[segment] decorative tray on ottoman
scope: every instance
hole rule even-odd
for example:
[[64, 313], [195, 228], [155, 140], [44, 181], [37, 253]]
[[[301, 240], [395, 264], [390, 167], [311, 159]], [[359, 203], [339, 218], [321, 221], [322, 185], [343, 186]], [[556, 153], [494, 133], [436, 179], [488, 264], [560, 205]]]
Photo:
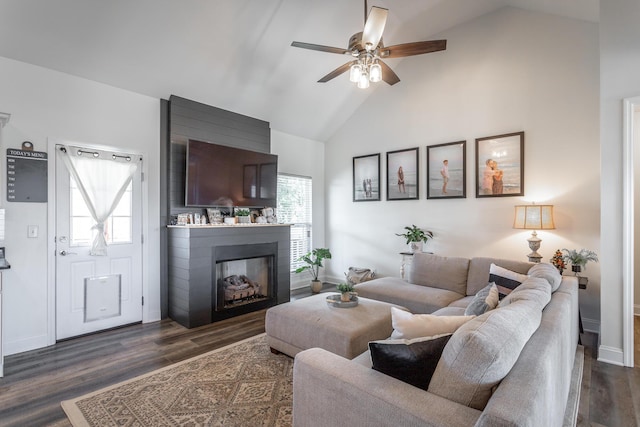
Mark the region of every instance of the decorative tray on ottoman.
[[356, 307], [358, 304], [358, 299], [357, 295], [352, 294], [348, 302], [341, 301], [341, 294], [335, 295], [330, 295], [326, 297], [327, 305], [334, 307], [343, 308], [347, 308]]

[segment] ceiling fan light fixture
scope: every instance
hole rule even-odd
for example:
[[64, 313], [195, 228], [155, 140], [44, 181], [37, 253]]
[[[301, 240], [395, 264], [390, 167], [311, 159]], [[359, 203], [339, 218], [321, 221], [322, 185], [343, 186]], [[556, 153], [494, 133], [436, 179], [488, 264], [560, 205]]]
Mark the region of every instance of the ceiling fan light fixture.
[[370, 66], [369, 71], [369, 80], [374, 83], [380, 82], [382, 79], [382, 69], [379, 63], [375, 62]]
[[358, 83], [360, 81], [362, 74], [362, 69], [360, 65], [361, 64], [355, 63], [350, 68], [350, 81], [354, 83]]
[[365, 72], [363, 73], [362, 73], [357, 85], [359, 89], [365, 89], [369, 87], [369, 77], [367, 73]]

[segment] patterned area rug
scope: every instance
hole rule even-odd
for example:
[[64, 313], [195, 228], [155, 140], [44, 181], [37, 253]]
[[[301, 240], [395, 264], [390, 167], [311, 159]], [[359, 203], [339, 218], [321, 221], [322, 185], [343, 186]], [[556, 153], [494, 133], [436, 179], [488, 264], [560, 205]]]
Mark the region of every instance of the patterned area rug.
[[272, 355], [266, 342], [265, 333], [240, 342], [155, 371], [75, 399], [62, 402], [63, 409], [74, 426], [292, 426], [292, 379], [293, 359], [283, 355]]

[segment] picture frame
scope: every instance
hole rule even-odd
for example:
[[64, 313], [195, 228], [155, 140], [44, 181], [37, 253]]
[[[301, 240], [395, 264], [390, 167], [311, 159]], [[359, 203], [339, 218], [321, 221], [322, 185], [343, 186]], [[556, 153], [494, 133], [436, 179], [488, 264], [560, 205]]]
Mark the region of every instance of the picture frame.
[[374, 201], [380, 201], [380, 153], [353, 157], [353, 185], [352, 189], [354, 202]]
[[427, 146], [427, 199], [443, 199], [466, 198], [466, 141], [458, 141], [447, 143]]
[[475, 155], [476, 173], [476, 197], [507, 197], [524, 195], [524, 131], [518, 132], [480, 138], [476, 139], [476, 151]]
[[387, 152], [387, 200], [415, 200], [419, 198], [419, 170], [418, 165], [419, 147], [406, 149]]

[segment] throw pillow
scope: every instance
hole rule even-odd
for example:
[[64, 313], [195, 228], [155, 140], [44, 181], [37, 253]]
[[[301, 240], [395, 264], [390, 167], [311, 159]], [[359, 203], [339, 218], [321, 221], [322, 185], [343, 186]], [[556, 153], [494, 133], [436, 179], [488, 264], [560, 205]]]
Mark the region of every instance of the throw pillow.
[[490, 266], [489, 282], [493, 282], [497, 285], [499, 293], [499, 299], [502, 299], [528, 278], [528, 276], [503, 268], [492, 263]]
[[413, 314], [395, 307], [391, 307], [392, 323], [394, 330], [390, 339], [410, 339], [433, 336], [441, 334], [452, 333], [462, 325], [476, 316], [441, 316], [426, 314]]
[[477, 293], [465, 310], [464, 315], [474, 315], [478, 316], [496, 307], [499, 301], [499, 293], [496, 284], [492, 282]]
[[427, 389], [442, 353], [452, 334], [446, 334], [431, 337], [427, 337], [410, 340], [385, 340], [369, 342], [369, 347], [374, 371], [375, 370], [427, 391]]

